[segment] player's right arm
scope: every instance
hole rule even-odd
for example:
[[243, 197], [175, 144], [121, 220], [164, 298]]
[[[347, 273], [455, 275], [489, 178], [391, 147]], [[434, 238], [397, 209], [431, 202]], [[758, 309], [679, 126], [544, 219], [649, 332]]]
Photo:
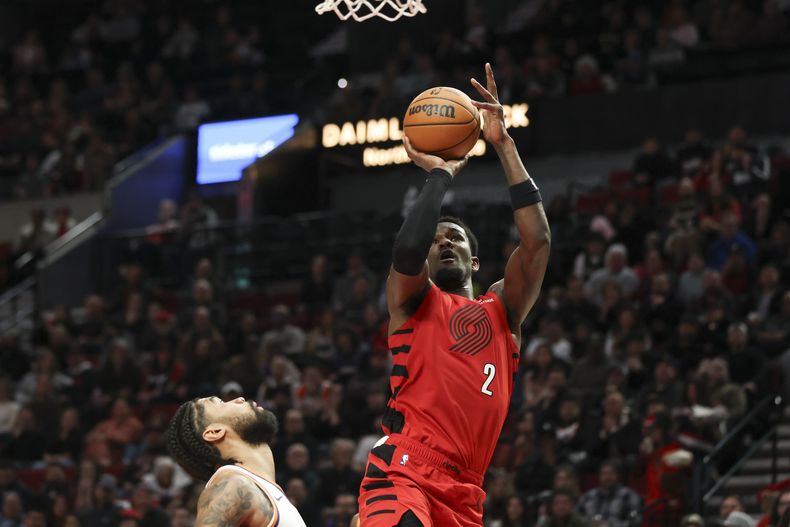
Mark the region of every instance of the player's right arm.
[[429, 280], [428, 266], [426, 259], [436, 234], [436, 226], [440, 215], [442, 201], [451, 181], [467, 163], [467, 159], [446, 161], [438, 157], [415, 150], [411, 145], [408, 138], [404, 136], [404, 145], [409, 156], [416, 165], [428, 172], [429, 176], [414, 204], [406, 216], [393, 246], [393, 261], [387, 281], [387, 300], [390, 317], [389, 332], [393, 332], [409, 318], [428, 290]]
[[219, 474], [203, 491], [198, 501], [195, 527], [220, 527], [265, 526], [272, 525], [276, 515], [274, 507], [268, 497], [248, 478], [236, 474]]

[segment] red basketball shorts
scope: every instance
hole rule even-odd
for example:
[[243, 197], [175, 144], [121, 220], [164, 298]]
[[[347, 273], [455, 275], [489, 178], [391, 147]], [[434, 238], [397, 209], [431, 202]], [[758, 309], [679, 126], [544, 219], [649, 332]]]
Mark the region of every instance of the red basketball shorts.
[[459, 467], [444, 456], [416, 442], [394, 433], [373, 449], [369, 455], [366, 473], [361, 485], [359, 501], [360, 527], [415, 527], [417, 519], [425, 527], [481, 527], [485, 493], [481, 487], [483, 479], [481, 475]]

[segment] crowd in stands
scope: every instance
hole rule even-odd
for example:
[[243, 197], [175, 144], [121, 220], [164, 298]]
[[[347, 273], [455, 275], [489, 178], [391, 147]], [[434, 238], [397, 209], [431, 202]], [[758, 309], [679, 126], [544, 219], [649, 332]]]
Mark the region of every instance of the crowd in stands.
[[[773, 190], [777, 180], [768, 157], [736, 126], [725, 140], [715, 145], [694, 131], [671, 152], [649, 139], [623, 181], [607, 189], [607, 196], [626, 191], [646, 201], [604, 199], [591, 215], [574, 215], [562, 196], [546, 204], [555, 246], [540, 299], [527, 321], [511, 409], [485, 482], [486, 526], [662, 525], [667, 516], [676, 525], [689, 510], [690, 466], [711, 449], [756, 402], [780, 389], [790, 341], [790, 217]], [[114, 288], [88, 297], [79, 309], [60, 306], [42, 312], [31, 355], [18, 334], [0, 337], [0, 482], [2, 527], [188, 527], [203, 483], [190, 479], [168, 456], [160, 439], [170, 414], [185, 399], [217, 393], [227, 400], [242, 395], [272, 409], [282, 426], [273, 447], [278, 481], [310, 526], [346, 527], [356, 510], [356, 496], [369, 449], [381, 437], [380, 424], [389, 397], [386, 305], [381, 294], [386, 267], [368, 268], [363, 246], [338, 263], [321, 254], [305, 255], [310, 264], [297, 295], [251, 307], [236, 303], [218, 266], [219, 239], [191, 227], [211, 225], [217, 214], [193, 195], [179, 215], [177, 203], [163, 202], [160, 218], [126, 260]], [[762, 525], [776, 526], [790, 499], [779, 486], [761, 497], [767, 515]], [[513, 239], [501, 239], [502, 260], [486, 260], [475, 281], [480, 292], [499, 277]], [[171, 257], [174, 239], [188, 240], [176, 267], [161, 264]], [[688, 515], [682, 524], [703, 526], [703, 518]], [[723, 464], [740, 454], [736, 443]], [[183, 274], [180, 281], [165, 280], [167, 273]]]
[[478, 96], [469, 86], [468, 78], [481, 75], [481, 65], [489, 60], [495, 67], [500, 99], [505, 102], [533, 101], [537, 98], [571, 96], [655, 87], [663, 77], [669, 78], [703, 50], [757, 48], [789, 43], [790, 9], [787, 3], [768, 0], [758, 2], [696, 1], [647, 2], [601, 1], [577, 2], [568, 0], [546, 1], [522, 2], [501, 25], [492, 26], [486, 16], [486, 6], [482, 5], [469, 11], [465, 33], [457, 34], [448, 29], [441, 31], [433, 42], [418, 43], [410, 37], [402, 38], [381, 75], [352, 78], [348, 89], [337, 91], [329, 117], [337, 121], [381, 115], [399, 115], [407, 102], [426, 87], [447, 85], [465, 89], [473, 98]]
[[[422, 42], [403, 37], [380, 73], [350, 71], [349, 89], [336, 90], [328, 106], [325, 102], [338, 77], [335, 58], [312, 52], [329, 33], [343, 27], [329, 17], [317, 17], [303, 4], [278, 6], [278, 17], [271, 17], [263, 3], [199, 2], [195, 9], [184, 9], [179, 2], [105, 0], [98, 12], [92, 3], [79, 3], [57, 17], [20, 16], [16, 38], [0, 40], [0, 201], [102, 189], [112, 174], [113, 163], [154, 140], [175, 132], [194, 129], [202, 120], [245, 117], [297, 110], [323, 119], [342, 120], [379, 115], [400, 115], [406, 100], [433, 84], [468, 87], [468, 79], [486, 60], [495, 63], [503, 102], [614, 91], [622, 86], [654, 87], [658, 74], [681, 65], [694, 50], [714, 46], [727, 48], [776, 44], [788, 41], [788, 5], [784, 0], [635, 2], [610, 1], [532, 0], [510, 13], [505, 24], [488, 18], [484, 3], [468, 11], [464, 31], [445, 30]], [[284, 18], [300, 25], [298, 34], [288, 31]], [[350, 57], [355, 49], [345, 48], [334, 52]]]

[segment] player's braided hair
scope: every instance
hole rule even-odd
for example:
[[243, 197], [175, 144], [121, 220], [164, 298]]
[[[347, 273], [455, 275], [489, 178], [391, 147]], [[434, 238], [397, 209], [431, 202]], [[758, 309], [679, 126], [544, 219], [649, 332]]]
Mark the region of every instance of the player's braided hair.
[[205, 421], [204, 408], [197, 400], [191, 400], [181, 405], [170, 422], [166, 434], [167, 447], [171, 455], [184, 469], [189, 475], [198, 480], [208, 481], [219, 466], [236, 463], [234, 459], [224, 459], [216, 447], [206, 442], [202, 437], [202, 433], [207, 425]]

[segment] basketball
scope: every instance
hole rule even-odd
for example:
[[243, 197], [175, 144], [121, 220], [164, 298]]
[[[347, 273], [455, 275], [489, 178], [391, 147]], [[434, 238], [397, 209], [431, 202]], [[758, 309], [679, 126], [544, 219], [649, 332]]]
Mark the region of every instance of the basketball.
[[454, 88], [446, 87], [435, 87], [421, 93], [409, 104], [403, 123], [403, 131], [417, 150], [441, 157], [446, 160], [463, 158], [474, 146], [480, 134], [480, 117], [477, 109], [473, 106], [470, 98], [464, 93]]

